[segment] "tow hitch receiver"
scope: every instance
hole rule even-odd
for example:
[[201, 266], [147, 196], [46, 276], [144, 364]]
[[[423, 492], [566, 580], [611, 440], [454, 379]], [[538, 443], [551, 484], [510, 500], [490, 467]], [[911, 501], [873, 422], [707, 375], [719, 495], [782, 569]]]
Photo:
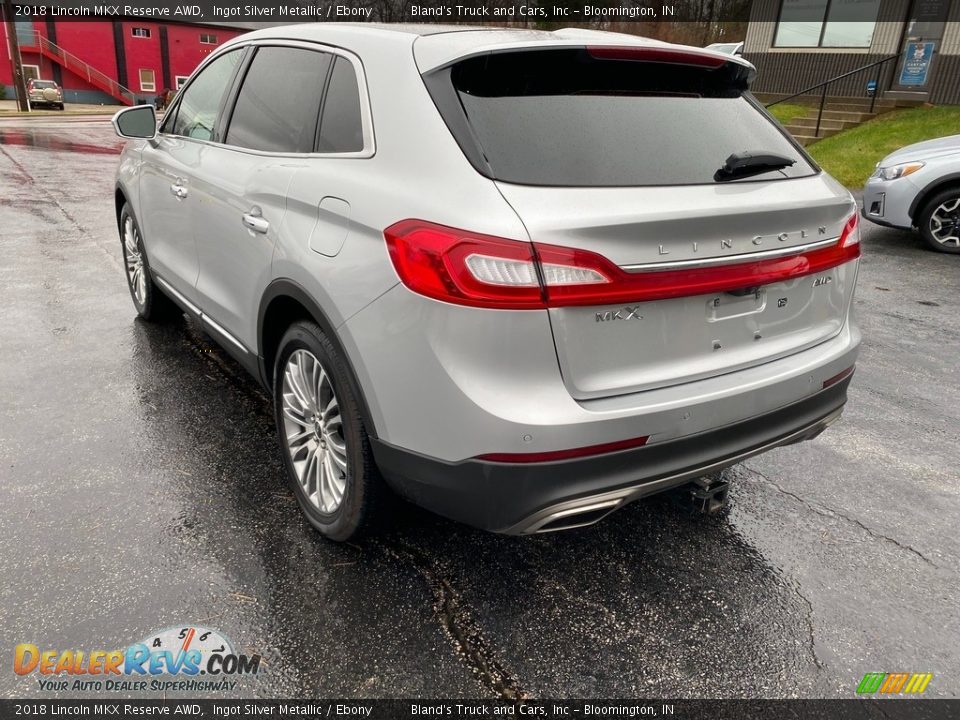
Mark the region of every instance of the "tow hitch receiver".
[[706, 515], [716, 514], [726, 506], [728, 499], [729, 483], [725, 478], [725, 474], [722, 472], [699, 478], [693, 481], [686, 487], [691, 503], [691, 509], [695, 512]]

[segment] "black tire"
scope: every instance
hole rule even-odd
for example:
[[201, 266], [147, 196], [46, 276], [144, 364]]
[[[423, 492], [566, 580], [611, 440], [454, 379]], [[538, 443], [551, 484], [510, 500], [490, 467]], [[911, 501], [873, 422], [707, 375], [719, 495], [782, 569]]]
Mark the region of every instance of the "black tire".
[[[379, 526], [388, 497], [388, 491], [375, 463], [368, 435], [362, 419], [359, 402], [343, 359], [319, 326], [309, 321], [297, 321], [287, 330], [280, 342], [273, 371], [275, 418], [288, 481], [306, 518], [323, 536], [336, 541], [344, 541], [362, 534], [368, 534]], [[287, 436], [284, 412], [284, 393], [285, 373], [291, 356], [301, 349], [313, 355], [327, 375], [339, 407], [341, 427], [339, 435], [345, 447], [346, 471], [342, 472], [345, 485], [339, 505], [330, 512], [324, 512], [308, 496], [307, 491], [301, 483]], [[298, 446], [297, 451], [302, 463], [306, 453], [301, 453], [305, 446]], [[314, 487], [319, 497], [319, 487], [308, 480], [307, 488]]]
[[[138, 315], [147, 322], [163, 322], [182, 316], [182, 312], [163, 292], [155, 283], [152, 276], [140, 226], [128, 203], [125, 203], [120, 213], [119, 228], [122, 257], [129, 291]], [[128, 222], [132, 224], [132, 228], [135, 232], [132, 241], [138, 250], [142, 265], [140, 271], [143, 277], [143, 294], [140, 299], [134, 287], [134, 271], [131, 265], [131, 259], [126, 236]]]
[[64, 103], [61, 103], [57, 104], [56, 108], [62, 111], [65, 109]]
[[[937, 251], [952, 254], [960, 254], [960, 241], [955, 245], [946, 245], [935, 237], [931, 228], [931, 224], [934, 214], [940, 210], [938, 216], [941, 220], [945, 216], [953, 225], [953, 235], [960, 236], [960, 186], [955, 186], [941, 191], [928, 200], [917, 217], [917, 224], [921, 235], [931, 248]], [[952, 207], [953, 203], [957, 203], [952, 212], [944, 212], [940, 206]]]

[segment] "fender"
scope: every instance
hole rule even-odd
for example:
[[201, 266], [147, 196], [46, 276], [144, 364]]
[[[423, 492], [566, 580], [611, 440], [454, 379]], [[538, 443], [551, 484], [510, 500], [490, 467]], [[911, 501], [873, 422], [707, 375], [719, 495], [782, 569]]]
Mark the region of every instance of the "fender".
[[960, 182], [960, 173], [950, 173], [930, 182], [918, 192], [909, 207], [908, 214], [911, 219], [915, 221], [915, 217], [921, 206], [921, 201], [925, 202], [929, 194], [934, 191], [940, 186], [946, 185], [952, 182]]
[[129, 189], [125, 186], [123, 182], [118, 178], [115, 184], [115, 191], [114, 195], [115, 199], [115, 214], [118, 230], [120, 230], [120, 213], [123, 205], [119, 202], [116, 202], [117, 193], [123, 196], [125, 202], [130, 204], [133, 208], [133, 196]]
[[346, 352], [339, 336], [328, 318], [319, 305], [305, 289], [294, 281], [286, 278], [273, 280], [265, 290], [260, 302], [257, 323], [257, 336], [258, 342], [257, 351], [261, 385], [272, 391], [274, 379], [272, 367], [267, 367], [263, 349], [264, 321], [267, 309], [272, 301], [279, 297], [288, 297], [296, 301], [307, 310], [314, 322], [318, 325], [334, 346], [340, 355], [344, 359], [352, 392], [358, 398], [361, 415], [366, 431], [371, 438], [379, 438], [363, 389], [359, 382], [351, 360]]

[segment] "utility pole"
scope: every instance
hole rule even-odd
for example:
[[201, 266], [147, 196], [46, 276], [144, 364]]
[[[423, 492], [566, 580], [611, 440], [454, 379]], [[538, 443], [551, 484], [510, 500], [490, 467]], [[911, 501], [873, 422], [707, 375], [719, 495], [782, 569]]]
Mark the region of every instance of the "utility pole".
[[29, 112], [30, 110], [22, 64], [22, 60], [14, 20], [14, 8], [12, 0], [4, 0], [5, 20], [6, 33], [9, 43], [10, 56], [19, 109], [24, 112]]

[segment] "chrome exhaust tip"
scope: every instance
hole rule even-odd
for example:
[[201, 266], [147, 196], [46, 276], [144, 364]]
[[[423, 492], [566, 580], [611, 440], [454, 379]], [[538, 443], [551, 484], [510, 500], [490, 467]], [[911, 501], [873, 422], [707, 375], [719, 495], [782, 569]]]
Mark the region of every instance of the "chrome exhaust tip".
[[622, 499], [615, 499], [606, 501], [587, 504], [550, 513], [540, 518], [523, 530], [524, 534], [544, 533], [571, 529], [588, 526], [596, 523], [618, 508], [622, 503]]

